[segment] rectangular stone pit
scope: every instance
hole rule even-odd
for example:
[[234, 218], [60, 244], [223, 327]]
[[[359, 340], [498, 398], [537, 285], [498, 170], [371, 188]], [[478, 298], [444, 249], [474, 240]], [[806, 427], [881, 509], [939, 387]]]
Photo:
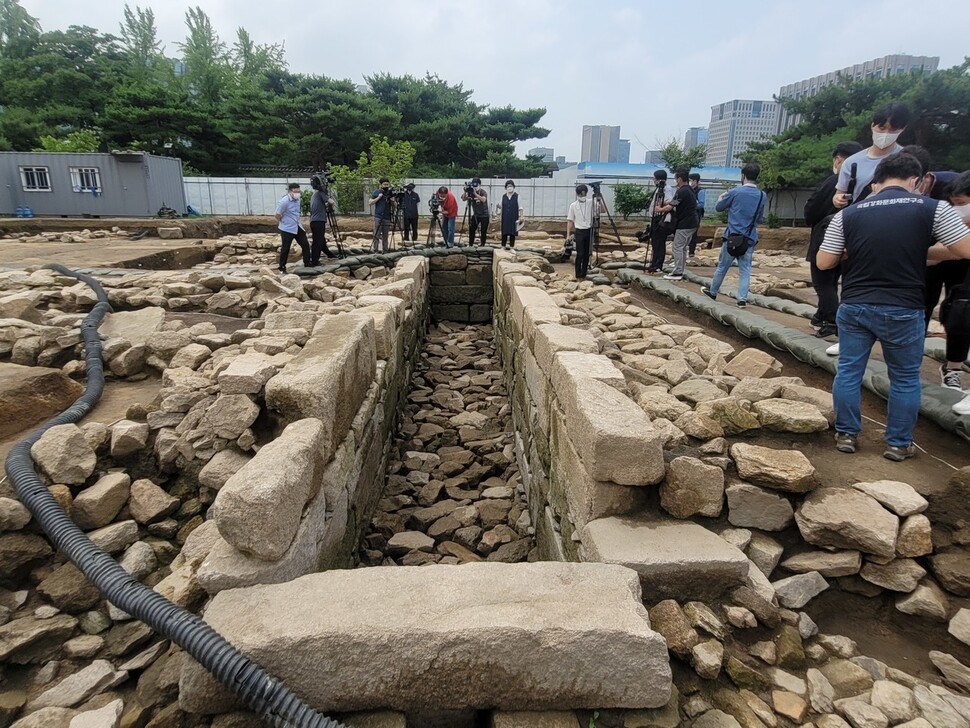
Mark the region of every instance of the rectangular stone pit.
[[[635, 572], [617, 565], [547, 563], [524, 564], [488, 563], [432, 567], [379, 567], [312, 574], [285, 584], [230, 590], [216, 595], [204, 617], [214, 628], [318, 710], [342, 712], [383, 709], [410, 711], [469, 709], [527, 710], [660, 707], [668, 702], [672, 685], [665, 640], [651, 629]], [[210, 714], [231, 711], [237, 703], [198, 663], [190, 662], [181, 673], [180, 704], [188, 712]]]

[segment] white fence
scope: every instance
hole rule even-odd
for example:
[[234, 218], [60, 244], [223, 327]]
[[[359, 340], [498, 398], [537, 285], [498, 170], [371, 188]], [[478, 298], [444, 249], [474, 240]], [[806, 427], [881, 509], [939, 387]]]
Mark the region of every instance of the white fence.
[[[307, 188], [309, 180], [305, 177], [280, 178], [246, 177], [186, 177], [184, 181], [187, 204], [203, 215], [274, 215], [277, 202], [285, 193], [288, 182], [297, 182]], [[514, 180], [526, 218], [564, 218], [569, 205], [575, 198], [575, 184], [584, 181], [547, 178]], [[771, 208], [784, 222], [802, 218], [802, 209], [810, 191], [777, 192], [773, 197]], [[466, 179], [415, 179], [414, 184], [421, 201], [419, 208], [422, 216], [430, 215], [427, 202], [440, 186], [447, 186], [459, 199]], [[605, 201], [610, 211], [616, 216], [612, 186], [618, 183], [638, 183], [652, 190], [652, 180], [604, 179], [602, 189]], [[489, 179], [482, 180], [482, 185], [488, 194], [493, 213], [504, 191], [505, 179]], [[708, 189], [708, 198], [716, 198], [723, 188], [717, 187]], [[713, 204], [708, 204], [707, 215], [713, 214]]]

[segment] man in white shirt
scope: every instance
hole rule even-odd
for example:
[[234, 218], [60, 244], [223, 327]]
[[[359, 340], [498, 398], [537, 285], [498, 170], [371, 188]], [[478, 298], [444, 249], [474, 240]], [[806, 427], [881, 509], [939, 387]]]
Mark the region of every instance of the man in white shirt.
[[587, 274], [591, 255], [592, 229], [594, 222], [594, 214], [605, 214], [605, 206], [599, 193], [594, 195], [598, 209], [594, 211], [593, 199], [588, 196], [588, 186], [580, 183], [575, 189], [577, 198], [569, 207], [567, 214], [567, 247], [569, 242], [574, 242], [577, 256], [575, 263], [575, 280], [580, 281], [584, 280]]
[[[904, 104], [893, 102], [875, 111], [871, 123], [873, 145], [848, 157], [842, 165], [832, 203], [837, 209], [841, 209], [868, 196], [871, 190], [870, 185], [874, 173], [880, 162], [888, 156], [902, 151], [902, 147], [896, 141], [911, 119], [911, 112]], [[854, 187], [850, 195], [849, 188]]]

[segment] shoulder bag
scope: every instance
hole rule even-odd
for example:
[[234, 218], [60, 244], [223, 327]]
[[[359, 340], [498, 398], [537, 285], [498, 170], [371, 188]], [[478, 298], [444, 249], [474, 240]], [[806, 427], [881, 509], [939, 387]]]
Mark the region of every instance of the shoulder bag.
[[754, 246], [755, 242], [751, 237], [760, 217], [766, 197], [765, 193], [762, 191], [758, 207], [749, 227], [746, 234], [735, 233], [728, 236], [725, 243], [728, 253], [735, 258], [743, 256], [750, 248]]

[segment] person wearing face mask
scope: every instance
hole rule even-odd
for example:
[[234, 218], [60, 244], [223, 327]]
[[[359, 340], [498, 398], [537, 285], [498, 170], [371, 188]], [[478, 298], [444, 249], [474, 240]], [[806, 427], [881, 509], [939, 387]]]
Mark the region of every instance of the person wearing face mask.
[[970, 232], [958, 213], [946, 202], [928, 199], [915, 192], [923, 173], [920, 162], [911, 155], [902, 153], [883, 159], [872, 175], [873, 195], [834, 214], [815, 260], [819, 269], [828, 270], [841, 263], [843, 272], [842, 297], [837, 317], [840, 341], [840, 356], [833, 389], [837, 451], [855, 453], [861, 428], [861, 387], [871, 349], [879, 341], [890, 379], [884, 457], [897, 463], [915, 455], [911, 437], [918, 417], [921, 393], [920, 368], [923, 359], [925, 266], [929, 262], [970, 257]]
[[469, 224], [469, 245], [473, 245], [477, 230], [480, 230], [481, 246], [485, 247], [487, 231], [490, 220], [487, 192], [481, 187], [481, 179], [476, 177], [471, 180], [470, 190], [463, 191], [461, 198], [463, 202], [471, 202], [472, 209]]
[[516, 236], [522, 222], [523, 211], [520, 205], [519, 196], [515, 189], [514, 181], [510, 179], [505, 182], [505, 193], [502, 197], [499, 207], [501, 218], [502, 249], [514, 248]]
[[420, 196], [414, 190], [415, 186], [413, 182], [405, 185], [405, 191], [401, 199], [401, 203], [403, 212], [403, 242], [411, 241], [416, 243], [418, 240], [418, 224]]
[[373, 233], [372, 252], [388, 252], [388, 239], [395, 202], [391, 194], [389, 181], [387, 177], [379, 179], [379, 188], [373, 192], [368, 202], [373, 211]]
[[[927, 270], [943, 266], [962, 266], [963, 277], [948, 291], [947, 298], [941, 307], [941, 316], [946, 334], [946, 361], [941, 367], [943, 386], [952, 389], [962, 391], [961, 371], [965, 362], [970, 356], [970, 318], [966, 307], [959, 308], [954, 302], [961, 296], [964, 300], [970, 295], [970, 261], [945, 261], [936, 266], [932, 266]], [[947, 194], [950, 205], [970, 229], [970, 171], [960, 173], [950, 184]], [[966, 396], [952, 406], [952, 411], [959, 415], [970, 415], [970, 391]]]
[[[876, 168], [883, 159], [902, 150], [897, 140], [911, 119], [911, 113], [904, 104], [893, 102], [879, 109], [874, 113], [871, 121], [872, 145], [846, 159], [841, 170], [832, 203], [836, 209], [842, 209], [867, 197], [869, 193], [869, 186]], [[853, 192], [849, 194], [853, 173], [855, 182]]]
[[818, 308], [811, 322], [819, 328], [816, 336], [823, 338], [837, 334], [836, 317], [839, 300], [838, 289], [840, 274], [839, 266], [829, 270], [820, 270], [815, 263], [816, 254], [820, 246], [831, 217], [837, 211], [832, 202], [841, 169], [846, 159], [862, 150], [861, 145], [854, 141], [840, 142], [834, 149], [832, 155], [832, 174], [816, 188], [804, 206], [805, 223], [811, 227], [811, 235], [806, 257], [810, 264], [812, 284], [818, 297]]
[[437, 196], [440, 202], [441, 218], [440, 223], [444, 242], [447, 248], [454, 247], [454, 239], [458, 210], [458, 204], [455, 196], [445, 185], [438, 188]]
[[275, 215], [277, 220], [282, 242], [279, 263], [279, 271], [285, 274], [292, 242], [295, 239], [301, 248], [304, 267], [310, 267], [311, 261], [311, 249], [306, 233], [300, 222], [301, 202], [301, 188], [299, 183], [290, 183], [286, 193], [277, 203]]
[[[588, 187], [584, 184], [580, 184], [575, 187], [576, 200], [570, 204], [567, 214], [566, 234], [567, 240], [574, 243], [576, 252], [575, 271], [575, 280], [582, 281], [586, 278], [591, 254], [592, 230], [595, 212], [593, 199], [588, 196]], [[600, 196], [596, 194], [595, 198], [599, 214], [606, 213], [605, 206]]]

